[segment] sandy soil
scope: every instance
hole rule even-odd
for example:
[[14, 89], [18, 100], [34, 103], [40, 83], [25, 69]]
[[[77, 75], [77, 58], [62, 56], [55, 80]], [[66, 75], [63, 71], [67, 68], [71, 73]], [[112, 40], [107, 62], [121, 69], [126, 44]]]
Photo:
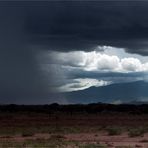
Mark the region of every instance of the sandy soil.
[[[133, 138], [129, 137], [127, 133], [123, 133], [122, 135], [113, 136], [109, 136], [107, 133], [103, 132], [99, 133], [85, 133], [69, 134], [62, 135], [64, 136], [64, 140], [69, 141], [76, 141], [82, 143], [98, 143], [102, 144], [107, 145], [108, 148], [113, 148], [119, 146], [130, 146], [134, 148], [148, 148], [148, 134], [146, 134], [142, 137], [135, 137]], [[27, 139], [36, 139], [40, 138], [42, 139], [46, 139], [50, 138], [53, 134], [36, 134], [33, 136], [28, 137], [24, 137], [17, 135], [19, 136], [5, 137], [0, 136], [0, 141], [7, 140], [9, 139], [10, 140], [18, 142], [21, 142]]]
[[123, 135], [114, 136], [110, 136], [105, 133], [99, 133], [101, 134], [95, 133], [89, 134], [83, 133], [85, 134], [81, 133], [83, 134], [70, 134], [66, 135], [67, 139], [70, 140], [78, 141], [83, 142], [90, 142], [90, 143], [94, 142], [98, 143], [96, 142], [107, 145], [110, 148], [110, 147], [121, 146], [130, 146], [135, 147], [148, 148], [148, 134], [146, 134], [142, 137], [138, 137], [130, 138], [127, 133], [121, 134]]
[[[40, 127], [44, 129], [44, 127], [48, 127], [52, 126], [57, 127], [73, 127], [78, 126], [85, 130], [83, 131], [89, 131], [92, 127], [96, 128], [101, 126], [102, 127], [113, 126], [118, 127], [123, 126], [131, 128], [143, 127], [147, 127], [148, 123], [148, 116], [146, 115], [141, 115], [115, 114], [111, 115], [107, 114], [89, 115], [86, 116], [82, 115], [75, 115], [71, 116], [67, 115], [51, 116], [43, 114], [37, 114], [33, 115], [27, 114], [20, 115], [22, 114], [10, 114], [10, 112], [7, 116], [2, 114], [0, 114], [0, 128], [1, 126], [0, 132], [4, 129], [11, 130], [19, 128], [21, 129], [25, 128], [26, 129], [33, 127], [37, 127], [36, 128]], [[82, 133], [82, 129], [79, 133], [67, 134], [62, 133], [60, 134], [64, 135], [64, 140], [71, 141], [77, 141], [81, 143], [99, 143], [107, 145], [108, 148], [112, 148], [118, 146], [131, 146], [134, 148], [139, 147], [144, 148], [148, 148], [148, 134], [146, 134], [142, 137], [135, 137], [133, 138], [129, 137], [127, 133], [124, 133], [120, 135], [114, 136], [109, 136], [106, 132], [102, 131], [98, 131], [99, 132], [95, 133], [97, 131], [90, 132]], [[4, 136], [0, 136], [0, 142], [3, 142], [4, 140], [8, 140], [16, 142], [21, 142], [27, 139], [36, 139], [40, 138], [42, 139], [46, 139], [50, 138], [52, 134], [47, 133], [41, 134], [42, 133], [35, 132], [35, 134], [29, 137], [24, 137], [20, 134], [21, 135]]]

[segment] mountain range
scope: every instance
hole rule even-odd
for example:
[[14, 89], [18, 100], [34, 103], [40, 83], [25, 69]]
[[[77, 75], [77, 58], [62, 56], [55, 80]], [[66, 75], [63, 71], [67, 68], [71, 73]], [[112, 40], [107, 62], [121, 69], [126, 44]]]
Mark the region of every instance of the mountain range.
[[73, 103], [84, 103], [82, 102], [89, 103], [94, 103], [99, 102], [108, 103], [112, 103], [118, 101], [122, 103], [123, 102], [132, 102], [130, 103], [146, 102], [141, 100], [146, 100], [147, 97], [148, 99], [148, 83], [144, 81], [137, 81], [135, 82], [125, 83], [121, 83], [111, 84], [106, 86], [98, 87], [91, 87], [87, 89], [83, 90], [76, 91], [63, 93], [63, 94], [67, 99], [68, 100]]

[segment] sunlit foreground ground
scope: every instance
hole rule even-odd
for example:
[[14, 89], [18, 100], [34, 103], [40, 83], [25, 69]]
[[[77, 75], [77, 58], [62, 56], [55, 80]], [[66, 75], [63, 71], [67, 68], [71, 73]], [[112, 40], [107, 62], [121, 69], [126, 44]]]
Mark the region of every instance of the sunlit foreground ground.
[[42, 148], [46, 147], [53, 148], [134, 148], [139, 147], [148, 148], [148, 115], [138, 115], [117, 113], [105, 114], [107, 113], [91, 114], [73, 114], [73, 115], [57, 113], [52, 115], [40, 113], [25, 113], [21, 112], [17, 113], [12, 113], [0, 113], [0, 148], [14, 147], [23, 148], [30, 148], [37, 147]]

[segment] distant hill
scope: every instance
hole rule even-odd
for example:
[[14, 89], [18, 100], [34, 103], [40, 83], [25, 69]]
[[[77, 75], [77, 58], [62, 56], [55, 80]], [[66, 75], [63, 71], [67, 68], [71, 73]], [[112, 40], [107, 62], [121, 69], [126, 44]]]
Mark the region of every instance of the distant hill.
[[148, 98], [148, 83], [143, 81], [135, 81], [137, 82], [124, 83], [112, 84], [107, 86], [99, 87], [91, 87], [87, 89], [78, 91], [63, 93], [63, 95], [70, 101], [68, 102], [77, 103], [85, 103], [102, 102], [111, 103], [117, 100], [119, 100], [122, 102], [130, 102], [130, 104], [131, 104], [133, 100], [137, 100], [137, 102], [133, 102], [134, 104], [138, 103], [138, 99], [139, 100], [142, 98]]
[[137, 105], [148, 104], [148, 101], [138, 101], [134, 100], [134, 101], [127, 102], [124, 104], [132, 104]]

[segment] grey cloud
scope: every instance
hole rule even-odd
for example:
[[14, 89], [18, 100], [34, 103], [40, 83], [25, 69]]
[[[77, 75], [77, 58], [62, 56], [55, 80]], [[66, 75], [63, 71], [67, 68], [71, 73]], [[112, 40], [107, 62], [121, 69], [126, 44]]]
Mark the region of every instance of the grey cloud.
[[111, 2], [105, 1], [106, 2], [100, 1], [87, 2], [79, 1], [74, 1], [58, 2], [60, 1], [52, 2], [39, 2], [35, 4], [32, 3], [31, 7], [28, 7], [27, 12], [26, 26], [26, 30], [29, 36], [31, 44], [37, 44], [42, 48], [49, 50], [53, 49], [56, 50], [63, 50], [67, 51], [74, 50], [92, 50], [95, 46], [100, 45], [108, 45], [118, 47], [122, 47], [127, 48], [128, 52], [138, 53], [143, 55], [147, 54], [148, 25], [148, 19], [147, 15], [148, 11], [148, 1], [137, 2], [127, 1], [123, 2], [123, 1], [116, 2], [110, 1]]
[[29, 46], [28, 42], [27, 37], [28, 36], [25, 30], [25, 24], [26, 18], [25, 7], [20, 5], [16, 4], [18, 2], [0, 2], [0, 103], [4, 103], [8, 102], [10, 103], [14, 103], [18, 101], [21, 102], [21, 98], [28, 98], [27, 101], [30, 98], [36, 98], [43, 95], [48, 92], [47, 91], [47, 87], [46, 82], [42, 76], [39, 69], [33, 52]]

